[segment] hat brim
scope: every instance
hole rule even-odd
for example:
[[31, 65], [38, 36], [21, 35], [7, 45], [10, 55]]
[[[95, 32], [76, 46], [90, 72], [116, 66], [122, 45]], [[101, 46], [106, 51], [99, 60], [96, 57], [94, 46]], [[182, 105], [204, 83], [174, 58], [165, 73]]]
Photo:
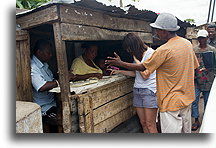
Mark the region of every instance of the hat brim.
[[163, 28], [154, 23], [151, 23], [150, 25], [151, 27], [163, 30], [170, 31], [175, 31], [179, 30], [180, 26], [176, 25], [178, 26], [175, 28]]
[[204, 35], [200, 35], [196, 37], [198, 38], [203, 37], [201, 38], [205, 38], [209, 37]]

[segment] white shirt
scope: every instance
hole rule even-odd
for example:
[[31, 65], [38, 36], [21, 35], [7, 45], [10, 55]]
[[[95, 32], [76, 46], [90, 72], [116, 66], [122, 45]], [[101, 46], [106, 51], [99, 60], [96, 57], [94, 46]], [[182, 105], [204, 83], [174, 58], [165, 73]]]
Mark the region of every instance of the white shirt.
[[33, 90], [33, 102], [34, 102], [41, 106], [42, 114], [43, 114], [53, 106], [56, 106], [56, 103], [54, 99], [54, 94], [50, 92], [46, 91], [42, 92], [37, 91], [48, 81], [53, 81], [53, 75], [51, 71], [48, 67], [48, 65], [47, 63], [43, 63], [35, 56], [33, 56], [31, 62], [31, 75]]
[[[139, 71], [136, 71], [135, 81], [134, 86], [134, 88], [147, 88], [154, 92], [155, 94], [156, 92], [156, 71], [155, 71], [151, 74], [150, 74], [149, 78], [145, 80], [146, 79], [143, 79]], [[145, 61], [146, 60], [151, 57], [154, 52], [155, 51], [151, 48], [148, 48], [141, 61], [141, 63]]]

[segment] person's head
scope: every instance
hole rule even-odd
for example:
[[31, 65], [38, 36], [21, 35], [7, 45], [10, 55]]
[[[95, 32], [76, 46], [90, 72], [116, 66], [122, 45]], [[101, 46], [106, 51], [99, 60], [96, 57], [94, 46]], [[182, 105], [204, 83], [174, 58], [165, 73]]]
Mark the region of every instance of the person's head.
[[199, 30], [197, 34], [197, 38], [199, 43], [201, 44], [199, 45], [207, 45], [208, 36], [208, 32], [205, 30]]
[[124, 37], [122, 45], [123, 49], [124, 49], [129, 53], [136, 57], [139, 60], [143, 59], [142, 58], [142, 56], [145, 50], [146, 51], [148, 47], [148, 46], [144, 44], [144, 43], [141, 39], [140, 37], [133, 33], [129, 33]]
[[215, 30], [216, 26], [215, 23], [210, 23], [210, 25], [209, 23], [207, 27], [208, 35], [210, 40], [215, 40]]
[[177, 23], [178, 23], [177, 18], [173, 15], [169, 13], [160, 13], [157, 18], [155, 22], [150, 24], [150, 26], [154, 28], [156, 32], [156, 33], [160, 40], [167, 40], [171, 37], [176, 35], [176, 31], [180, 28]]
[[82, 45], [82, 48], [85, 49], [84, 54], [83, 55], [87, 58], [91, 60], [95, 60], [93, 59], [97, 56], [98, 48], [97, 44], [93, 43], [86, 43]]
[[42, 39], [38, 40], [35, 44], [33, 51], [33, 54], [42, 62], [48, 62], [52, 56], [51, 50], [52, 48], [52, 46], [50, 42], [46, 40]]

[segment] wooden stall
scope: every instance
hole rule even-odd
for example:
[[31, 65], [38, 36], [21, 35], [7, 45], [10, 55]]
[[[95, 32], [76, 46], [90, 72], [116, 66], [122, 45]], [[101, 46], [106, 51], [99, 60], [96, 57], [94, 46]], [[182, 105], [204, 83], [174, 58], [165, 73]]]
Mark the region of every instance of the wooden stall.
[[[50, 65], [51, 67], [55, 67], [54, 74], [58, 71], [60, 87], [59, 97], [62, 105], [62, 118], [63, 132], [66, 133], [77, 132], [76, 127], [78, 127], [78, 132], [90, 133], [97, 133], [108, 132], [116, 126], [131, 117], [134, 113], [132, 106], [132, 93], [133, 79], [129, 78], [120, 79], [98, 87], [89, 89], [82, 93], [75, 93], [71, 91], [70, 84], [68, 77], [68, 68], [71, 65], [68, 63], [67, 46], [67, 42], [76, 42], [95, 41], [102, 42], [110, 41], [109, 43], [116, 41], [121, 41], [126, 34], [132, 32], [138, 35], [147, 43], [152, 43], [152, 37], [151, 28], [148, 23], [151, 23], [141, 19], [129, 18], [124, 16], [84, 7], [74, 4], [68, 4], [55, 3], [51, 4], [48, 4], [39, 8], [26, 13], [18, 14], [16, 17], [16, 23], [20, 25], [22, 30], [27, 31], [30, 35], [30, 46], [25, 47], [29, 52], [36, 39], [41, 38], [46, 38], [52, 41], [55, 48], [54, 53], [55, 60]], [[28, 70], [28, 77], [30, 76], [30, 72]], [[30, 82], [30, 78], [26, 81]], [[76, 122], [78, 122], [78, 126], [76, 126]]]

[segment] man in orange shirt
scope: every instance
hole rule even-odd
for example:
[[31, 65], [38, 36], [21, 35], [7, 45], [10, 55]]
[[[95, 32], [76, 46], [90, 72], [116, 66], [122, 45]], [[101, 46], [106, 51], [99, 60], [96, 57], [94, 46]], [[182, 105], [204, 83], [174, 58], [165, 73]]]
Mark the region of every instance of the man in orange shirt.
[[117, 54], [114, 55], [117, 57], [108, 57], [107, 64], [119, 66], [132, 70], [146, 71], [151, 73], [156, 70], [157, 76], [157, 92], [158, 104], [160, 111], [160, 115], [161, 127], [162, 133], [191, 133], [191, 103], [195, 100], [194, 85], [194, 71], [199, 65], [196, 57], [193, 51], [192, 44], [187, 40], [183, 38], [176, 35], [176, 31], [180, 28], [177, 24], [177, 18], [171, 14], [167, 13], [161, 13], [156, 19], [155, 23], [150, 24], [155, 30], [160, 40], [164, 40], [167, 42], [161, 46], [153, 53], [152, 57], [140, 64], [131, 63], [123, 62]]

